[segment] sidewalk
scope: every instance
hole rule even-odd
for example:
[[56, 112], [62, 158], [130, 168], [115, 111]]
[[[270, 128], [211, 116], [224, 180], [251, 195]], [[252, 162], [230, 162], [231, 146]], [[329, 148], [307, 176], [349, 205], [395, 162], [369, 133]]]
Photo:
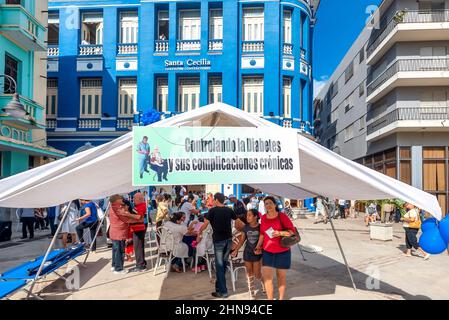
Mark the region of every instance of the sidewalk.
[[[287, 274], [287, 298], [292, 300], [329, 299], [383, 300], [412, 299], [449, 299], [447, 269], [449, 257], [446, 253], [433, 257], [428, 262], [418, 257], [407, 258], [402, 255], [404, 240], [404, 233], [400, 224], [394, 225], [394, 240], [390, 242], [370, 241], [368, 228], [364, 226], [363, 217], [356, 219], [334, 220], [334, 224], [352, 271], [358, 290], [354, 291], [330, 224], [313, 225], [313, 219], [300, 219], [295, 222], [300, 230], [303, 245], [313, 245], [322, 247], [324, 251], [318, 254], [304, 253], [307, 261], [303, 260], [297, 247], [293, 248], [292, 268]], [[80, 268], [81, 279], [80, 290], [71, 292], [66, 289], [64, 281], [60, 280], [40, 287], [44, 299], [68, 300], [97, 299], [173, 299], [177, 300], [198, 299], [204, 300], [211, 299], [210, 293], [214, 290], [214, 284], [210, 281], [207, 271], [196, 275], [189, 270], [184, 274], [170, 273], [166, 280], [162, 268], [157, 276], [153, 276], [153, 271], [123, 275], [114, 275], [110, 270], [111, 250], [106, 248], [100, 248], [97, 253], [90, 255], [86, 268]], [[227, 276], [230, 299], [241, 300], [248, 298], [245, 275], [241, 271], [236, 286], [236, 292], [232, 293], [229, 272]], [[20, 300], [24, 294], [18, 294], [13, 297]], [[4, 262], [0, 263], [0, 270], [4, 270]], [[378, 289], [374, 278], [379, 278]], [[2, 260], [4, 256], [3, 249], [0, 253]], [[126, 267], [133, 266], [127, 262]]]

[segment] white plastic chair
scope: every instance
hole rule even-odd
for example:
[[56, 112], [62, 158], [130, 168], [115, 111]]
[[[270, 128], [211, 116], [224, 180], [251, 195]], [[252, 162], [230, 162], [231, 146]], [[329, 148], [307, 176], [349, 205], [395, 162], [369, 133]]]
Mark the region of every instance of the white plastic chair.
[[156, 235], [160, 239], [157, 245], [157, 256], [156, 263], [154, 269], [153, 275], [155, 276], [158, 269], [161, 265], [162, 261], [164, 261], [165, 272], [169, 273], [170, 269], [170, 263], [172, 259], [173, 245], [173, 236], [169, 230], [163, 227], [159, 227], [161, 228], [156, 229]]
[[206, 231], [204, 239], [200, 242], [205, 246], [204, 249], [204, 253], [200, 252], [199, 247], [197, 247], [195, 258], [195, 274], [197, 274], [198, 261], [200, 257], [205, 259], [206, 260], [209, 277], [212, 278], [211, 270], [212, 266], [212, 262], [214, 257], [213, 249], [212, 234], [212, 228], [210, 228]]

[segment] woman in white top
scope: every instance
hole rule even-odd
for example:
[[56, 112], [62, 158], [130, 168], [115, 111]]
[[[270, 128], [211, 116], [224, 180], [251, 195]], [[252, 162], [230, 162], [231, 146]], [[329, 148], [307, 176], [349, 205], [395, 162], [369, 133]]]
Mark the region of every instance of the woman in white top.
[[170, 231], [173, 236], [173, 254], [176, 258], [172, 261], [172, 271], [180, 273], [182, 272], [182, 263], [181, 258], [189, 258], [189, 248], [187, 244], [183, 242], [183, 237], [186, 235], [194, 235], [194, 225], [199, 221], [194, 221], [187, 227], [184, 223], [186, 217], [183, 212], [176, 212], [169, 221], [164, 223], [164, 227]]
[[[68, 234], [70, 234], [72, 241], [72, 245], [76, 243], [77, 236], [76, 233], [76, 228], [78, 225], [78, 220], [79, 216], [80, 206], [78, 201], [72, 201], [65, 219], [62, 222], [61, 230], [63, 247], [67, 249], [67, 242]], [[65, 203], [62, 207], [60, 211], [60, 218], [62, 215], [65, 211], [68, 204], [69, 203]]]
[[414, 224], [415, 222], [420, 220], [420, 215], [419, 211], [413, 204], [407, 203], [405, 207], [408, 211], [406, 213], [401, 219], [403, 222], [403, 226], [405, 231], [406, 241], [406, 246], [407, 250], [404, 254], [407, 258], [412, 256], [411, 252], [413, 248], [421, 253], [422, 257], [427, 261], [431, 255], [423, 251], [419, 246], [417, 238], [418, 231], [420, 230], [420, 227], [416, 227]]

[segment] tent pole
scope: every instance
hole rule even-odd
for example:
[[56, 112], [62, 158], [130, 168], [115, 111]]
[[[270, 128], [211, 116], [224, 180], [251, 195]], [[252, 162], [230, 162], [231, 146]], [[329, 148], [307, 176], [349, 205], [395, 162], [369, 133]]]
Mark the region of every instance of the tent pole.
[[341, 254], [343, 258], [345, 264], [351, 281], [354, 289], [357, 293], [357, 288], [352, 275], [350, 268], [345, 255], [341, 244], [337, 233], [331, 217], [330, 218], [329, 206], [327, 202], [325, 201], [324, 200], [324, 204], [326, 207], [330, 223], [339, 248]]
[[103, 216], [97, 228], [94, 238], [93, 238], [88, 251], [84, 260], [83, 265], [85, 265], [88, 258], [91, 252], [97, 238], [99, 232], [109, 211], [110, 206], [110, 202], [108, 200], [108, 204]]
[[62, 228], [62, 225], [66, 218], [69, 211], [69, 209], [73, 201], [70, 201], [65, 209], [62, 220], [59, 222], [58, 227], [46, 252], [43, 259], [41, 264], [32, 283], [30, 290], [28, 291], [27, 300], [32, 294], [32, 292], [34, 288], [35, 284], [39, 277], [43, 269], [43, 267], [48, 257], [48, 256], [52, 249], [57, 239]]

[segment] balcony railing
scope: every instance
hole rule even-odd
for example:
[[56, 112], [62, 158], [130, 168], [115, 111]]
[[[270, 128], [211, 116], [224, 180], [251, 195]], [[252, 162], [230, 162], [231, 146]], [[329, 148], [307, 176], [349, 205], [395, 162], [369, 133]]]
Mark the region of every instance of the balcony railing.
[[284, 44], [283, 47], [283, 53], [288, 55], [292, 55], [293, 53], [293, 45], [291, 44]]
[[215, 40], [209, 40], [208, 50], [211, 51], [222, 51], [223, 47], [223, 40], [219, 39]]
[[244, 41], [242, 44], [242, 50], [244, 53], [253, 52], [264, 52], [264, 41]]
[[178, 40], [177, 42], [177, 46], [176, 50], [179, 51], [199, 51], [201, 48], [201, 40]]
[[[367, 87], [368, 96], [372, 94], [379, 87], [399, 72], [417, 72], [421, 71], [425, 72], [432, 71], [449, 71], [449, 59], [445, 58], [437, 59], [402, 59], [398, 60], [394, 63], [382, 73], [375, 79], [371, 81]], [[367, 81], [370, 81], [371, 76], [369, 76]]]
[[57, 124], [56, 120], [52, 119], [47, 119], [46, 122], [46, 128], [49, 129], [55, 129]]
[[449, 120], [449, 107], [417, 107], [413, 108], [399, 108], [394, 110], [379, 118], [367, 126], [367, 134], [369, 135], [389, 125], [398, 121], [404, 121], [411, 120], [432, 121], [439, 120], [437, 121]]
[[103, 45], [80, 45], [79, 48], [79, 55], [82, 56], [103, 55]]
[[376, 32], [376, 36], [372, 39], [374, 40], [369, 45], [367, 49], [367, 55], [369, 56], [372, 54], [394, 29], [398, 24], [405, 23], [430, 23], [449, 22], [449, 10], [416, 11], [408, 10], [402, 10], [404, 11], [399, 11], [391, 18], [387, 21], [381, 21], [380, 25], [385, 26]]
[[134, 55], [138, 53], [138, 44], [136, 43], [129, 43], [127, 44], [119, 44], [117, 45], [117, 49], [118, 55]]
[[117, 129], [130, 129], [132, 127], [133, 123], [133, 118], [119, 118], [117, 121], [117, 126], [116, 124]]
[[78, 127], [81, 129], [97, 129], [101, 127], [101, 120], [97, 119], [80, 119], [78, 122]]
[[301, 47], [300, 52], [301, 59], [306, 59], [306, 50], [302, 48]]
[[30, 13], [21, 5], [9, 4], [0, 4], [0, 14], [1, 18], [0, 27], [0, 33], [9, 35], [22, 46], [30, 50], [42, 51], [46, 49], [45, 38], [46, 28]]
[[50, 57], [55, 57], [59, 56], [59, 46], [57, 45], [48, 45], [47, 52], [47, 56]]
[[156, 40], [155, 43], [155, 52], [168, 52], [169, 48], [169, 41], [167, 40]]

